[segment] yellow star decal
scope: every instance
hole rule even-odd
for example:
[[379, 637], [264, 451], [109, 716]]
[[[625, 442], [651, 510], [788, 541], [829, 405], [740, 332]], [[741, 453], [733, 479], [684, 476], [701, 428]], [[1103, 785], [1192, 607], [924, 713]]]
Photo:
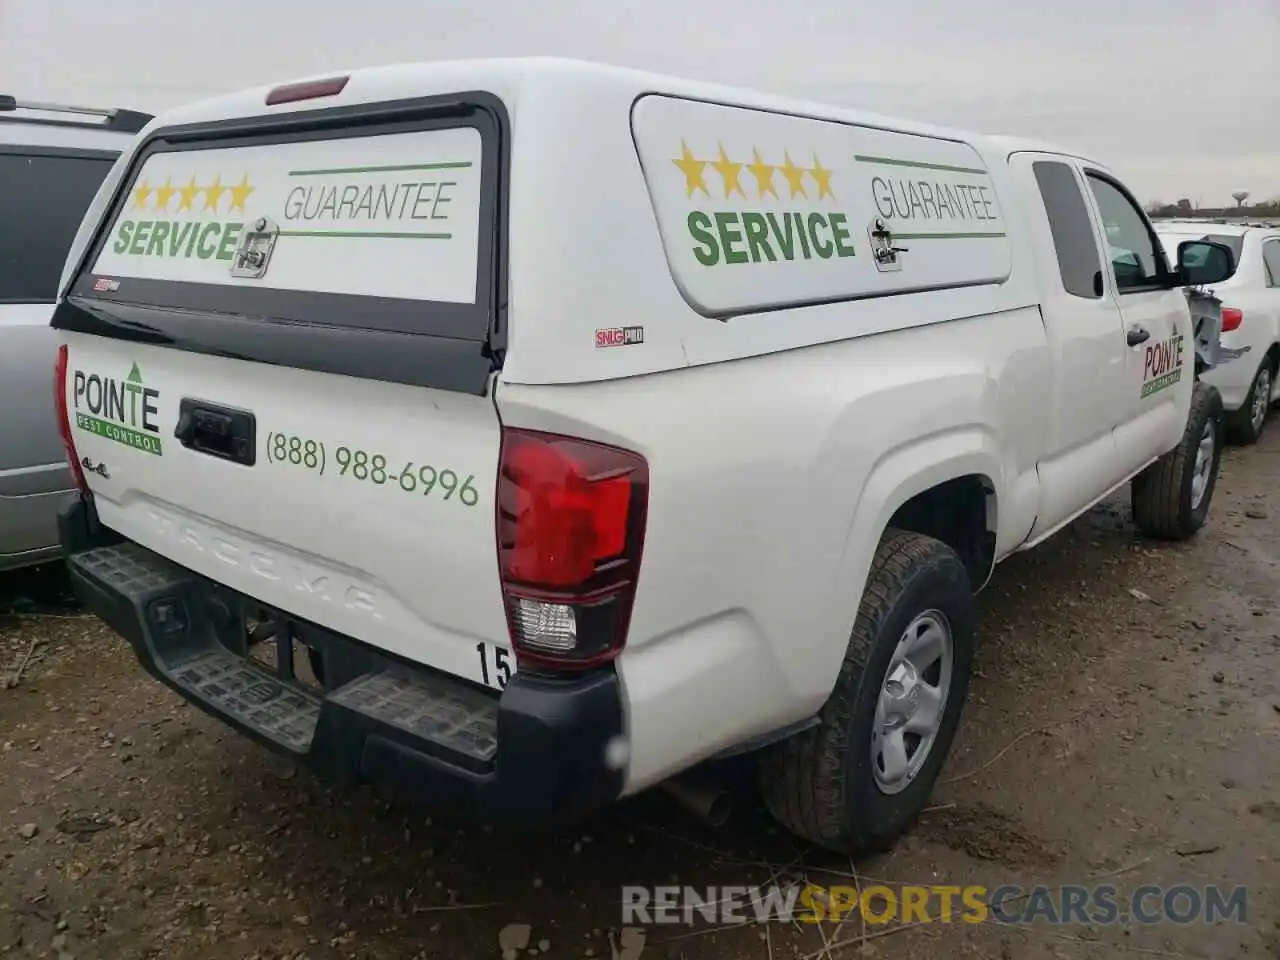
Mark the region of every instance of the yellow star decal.
[[145, 209], [147, 201], [153, 191], [145, 179], [134, 191], [135, 207], [139, 209]]
[[686, 143], [682, 140], [682, 156], [672, 161], [685, 174], [687, 195], [691, 197], [695, 189], [700, 189], [704, 194], [711, 196], [703, 180], [706, 161], [696, 159], [690, 151]]
[[204, 209], [216, 211], [222, 193], [228, 189], [221, 184], [220, 175], [214, 182], [207, 187], [203, 188], [206, 198]]
[[832, 171], [823, 167], [818, 157], [814, 153], [814, 163], [809, 171], [818, 187], [818, 199], [825, 197], [835, 198], [830, 183]]
[[767, 194], [772, 194], [776, 199], [778, 195], [771, 180], [776, 167], [765, 163], [757, 150], [753, 148], [753, 162], [747, 166], [756, 180], [758, 197], [762, 198]]
[[243, 213], [245, 208], [245, 203], [248, 197], [256, 188], [249, 185], [246, 172], [239, 185], [230, 188], [231, 202], [229, 210], [234, 210], [238, 209]]
[[784, 153], [785, 162], [780, 169], [790, 188], [790, 197], [793, 198], [799, 195], [807, 198], [807, 193], [804, 188], [803, 179], [806, 169], [795, 165], [791, 159], [788, 153]]
[[173, 187], [171, 183], [171, 178], [167, 178], [164, 185], [156, 190], [156, 204], [155, 209], [159, 211], [167, 211], [167, 207], [173, 196], [177, 192], [177, 188]]
[[745, 193], [739, 182], [743, 164], [730, 161], [722, 145], [719, 145], [719, 159], [710, 163], [715, 167], [723, 182], [726, 199], [735, 191], [745, 198]]
[[178, 211], [191, 210], [196, 196], [202, 190], [197, 185], [194, 177], [192, 177], [188, 184], [179, 190], [179, 195], [180, 199]]

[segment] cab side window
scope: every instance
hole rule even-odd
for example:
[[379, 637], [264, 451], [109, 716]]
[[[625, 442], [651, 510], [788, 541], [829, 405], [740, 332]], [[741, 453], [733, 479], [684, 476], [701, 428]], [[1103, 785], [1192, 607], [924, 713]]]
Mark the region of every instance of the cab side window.
[[1101, 263], [1089, 212], [1074, 172], [1068, 164], [1054, 161], [1036, 161], [1032, 166], [1048, 219], [1062, 282], [1067, 293], [1080, 298], [1097, 299], [1102, 296]]
[[1268, 285], [1272, 287], [1280, 287], [1280, 239], [1272, 239], [1263, 244], [1263, 258]]
[[1105, 227], [1110, 257], [1118, 291], [1122, 295], [1131, 291], [1151, 288], [1160, 284], [1163, 272], [1160, 263], [1162, 252], [1143, 215], [1126, 194], [1110, 181], [1093, 173], [1087, 176]]

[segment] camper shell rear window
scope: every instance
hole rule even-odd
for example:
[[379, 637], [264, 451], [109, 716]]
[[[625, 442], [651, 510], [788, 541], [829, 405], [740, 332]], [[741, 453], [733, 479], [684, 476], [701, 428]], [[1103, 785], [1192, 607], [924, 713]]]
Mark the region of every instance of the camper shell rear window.
[[157, 130], [138, 152], [86, 254], [53, 326], [128, 338], [157, 340], [193, 350], [419, 384], [426, 375], [383, 352], [382, 372], [340, 360], [359, 336], [399, 344], [422, 361], [423, 339], [441, 341], [438, 352], [489, 357], [505, 338], [501, 301], [508, 137], [505, 108], [495, 97], [479, 93], [289, 113]]

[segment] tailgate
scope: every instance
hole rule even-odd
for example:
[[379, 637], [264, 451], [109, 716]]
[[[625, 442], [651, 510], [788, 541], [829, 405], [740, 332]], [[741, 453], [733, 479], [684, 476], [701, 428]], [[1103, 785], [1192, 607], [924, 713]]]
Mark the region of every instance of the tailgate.
[[232, 129], [158, 135], [143, 147], [54, 322], [68, 347], [66, 400], [74, 440], [103, 524], [165, 556], [282, 611], [452, 674], [497, 686], [497, 649], [508, 645], [496, 557], [493, 508], [501, 430], [488, 388], [495, 324], [498, 119], [480, 107], [461, 117], [455, 100], [442, 120], [427, 110], [352, 129], [326, 121], [274, 131], [252, 120]]

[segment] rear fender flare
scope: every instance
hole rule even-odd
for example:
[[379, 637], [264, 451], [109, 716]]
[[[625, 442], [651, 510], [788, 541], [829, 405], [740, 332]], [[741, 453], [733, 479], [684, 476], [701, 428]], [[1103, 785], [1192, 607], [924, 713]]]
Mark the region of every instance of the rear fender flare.
[[[969, 427], [916, 439], [885, 454], [872, 469], [849, 517], [843, 552], [830, 583], [826, 608], [832, 612], [826, 628], [831, 639], [817, 654], [816, 673], [828, 684], [827, 695], [834, 685], [845, 655], [849, 634], [859, 609], [872, 560], [891, 517], [911, 498], [942, 483], [973, 474], [983, 478], [992, 489], [988, 502], [988, 525], [994, 532], [1005, 474], [993, 434], [979, 428]], [[974, 583], [972, 588], [976, 591], [984, 584]]]

